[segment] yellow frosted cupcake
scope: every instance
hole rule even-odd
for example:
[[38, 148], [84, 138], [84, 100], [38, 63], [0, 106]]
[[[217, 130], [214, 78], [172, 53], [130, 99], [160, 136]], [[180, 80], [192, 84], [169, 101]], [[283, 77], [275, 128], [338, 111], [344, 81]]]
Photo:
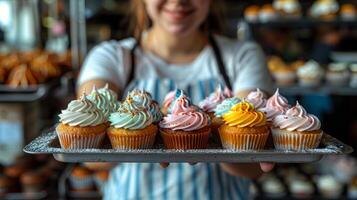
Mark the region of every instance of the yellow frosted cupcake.
[[254, 150], [263, 149], [269, 135], [269, 130], [268, 126], [266, 122], [266, 118], [263, 112], [255, 111], [254, 106], [246, 101], [244, 101], [232, 107], [230, 111], [223, 115], [223, 120], [225, 124], [220, 127], [219, 130], [223, 148], [227, 149], [240, 150]]
[[62, 148], [67, 149], [99, 148], [105, 136], [105, 132], [107, 127], [106, 123], [106, 119], [103, 113], [99, 110], [95, 104], [86, 98], [85, 94], [83, 94], [80, 99], [71, 101], [68, 106], [66, 110], [62, 110], [62, 113], [59, 115], [61, 123], [56, 127], [56, 131], [59, 138], [60, 144]]

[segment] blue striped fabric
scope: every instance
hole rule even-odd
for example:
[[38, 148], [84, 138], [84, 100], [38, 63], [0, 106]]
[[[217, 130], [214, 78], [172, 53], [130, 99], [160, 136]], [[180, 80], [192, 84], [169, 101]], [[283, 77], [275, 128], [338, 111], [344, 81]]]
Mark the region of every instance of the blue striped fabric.
[[[223, 171], [218, 164], [204, 163], [199, 163], [193, 166], [186, 163], [171, 163], [168, 168], [163, 169], [156, 163], [121, 163], [111, 172], [109, 180], [104, 191], [104, 199], [109, 200], [119, 199], [128, 200], [126, 199], [173, 200], [189, 199], [196, 200], [204, 199], [213, 200], [219, 199], [236, 200], [240, 200], [249, 199], [248, 190], [250, 183], [249, 179], [231, 176]], [[151, 93], [154, 99], [161, 103], [168, 92], [176, 88], [176, 86], [172, 80], [166, 79], [146, 79], [148, 80], [134, 81], [128, 87], [129, 90], [136, 88], [143, 89]], [[222, 84], [220, 80], [213, 79], [199, 80], [184, 88], [195, 104], [214, 91], [218, 84]]]

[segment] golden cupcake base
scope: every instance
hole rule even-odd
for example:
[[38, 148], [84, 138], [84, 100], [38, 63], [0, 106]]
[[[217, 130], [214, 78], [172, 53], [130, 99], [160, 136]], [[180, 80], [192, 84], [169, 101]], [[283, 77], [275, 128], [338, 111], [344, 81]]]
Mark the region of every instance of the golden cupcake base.
[[243, 128], [235, 127], [231, 127], [227, 125], [223, 125], [219, 128], [219, 132], [222, 144], [222, 147], [226, 149], [239, 150], [257, 150], [264, 149], [267, 140], [269, 135], [269, 130], [267, 126], [255, 127], [247, 127]]
[[108, 136], [113, 149], [146, 149], [151, 148], [154, 144], [156, 136], [158, 129], [156, 125], [152, 124], [147, 127], [143, 129], [135, 130], [122, 129], [122, 128], [118, 129], [113, 127], [108, 128], [107, 133]]
[[205, 127], [203, 128], [198, 130], [192, 131], [175, 131], [168, 129], [160, 129], [160, 131], [163, 141], [164, 144], [167, 149], [203, 149], [207, 148], [208, 144], [208, 142], [211, 130], [211, 127]]
[[322, 137], [323, 133], [321, 130], [309, 132], [305, 132], [291, 131], [275, 128], [271, 128], [272, 132], [274, 143], [275, 148], [279, 150], [294, 150], [298, 151], [317, 148], [318, 147]]

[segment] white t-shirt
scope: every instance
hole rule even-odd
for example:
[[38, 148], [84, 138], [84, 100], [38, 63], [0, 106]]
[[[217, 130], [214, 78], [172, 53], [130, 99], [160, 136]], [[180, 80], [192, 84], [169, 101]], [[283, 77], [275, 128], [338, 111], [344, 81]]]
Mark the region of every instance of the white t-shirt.
[[[161, 82], [157, 90], [161, 91], [156, 100], [161, 103], [164, 95], [170, 90], [176, 88], [187, 89], [192, 82], [203, 81], [198, 84], [194, 84], [190, 89], [192, 94], [194, 103], [202, 98], [197, 85], [203, 85], [209, 87], [215, 87], [219, 83], [224, 83], [220, 74], [213, 51], [210, 45], [207, 45], [192, 63], [182, 64], [171, 64], [151, 53], [145, 52], [140, 48], [135, 49], [136, 64], [135, 73], [135, 79], [142, 81], [139, 84], [137, 81], [135, 86], [131, 85], [131, 87], [137, 87], [151, 91], [150, 87], [155, 87], [158, 78]], [[215, 36], [218, 45], [222, 55], [226, 70], [235, 93], [242, 90], [259, 88], [267, 92], [271, 92], [272, 86], [270, 75], [266, 66], [265, 58], [260, 47], [256, 44], [252, 42], [240, 42], [220, 36]], [[94, 48], [87, 57], [81, 70], [78, 82], [78, 85], [90, 80], [101, 79], [109, 81], [119, 87], [121, 94], [125, 89], [130, 71], [130, 51], [133, 47], [135, 42], [134, 38], [129, 38], [119, 41], [112, 41], [104, 42]], [[213, 76], [217, 82], [208, 81], [204, 81], [212, 78]], [[169, 88], [169, 84], [174, 85]], [[205, 95], [208, 95], [206, 91]]]
[[[220, 74], [214, 54], [211, 46], [207, 45], [200, 54], [192, 63], [184, 64], [170, 64], [150, 53], [144, 53], [140, 47], [135, 50], [136, 63], [134, 80], [126, 87], [130, 70], [130, 51], [135, 43], [135, 39], [126, 39], [121, 41], [104, 42], [93, 49], [89, 54], [82, 68], [78, 81], [78, 85], [90, 80], [99, 79], [106, 80], [118, 86], [121, 92], [135, 88], [143, 89], [151, 93], [154, 99], [160, 103], [169, 91], [178, 88], [185, 90], [192, 100], [196, 104], [214, 91], [218, 84], [223, 84], [223, 80]], [[163, 169], [156, 163], [120, 163], [112, 172], [104, 190], [104, 199], [170, 199], [174, 200], [189, 199], [247, 199], [250, 181], [244, 178], [231, 176], [221, 169], [220, 165], [213, 163], [202, 163], [192, 166], [186, 163], [171, 163], [167, 169]], [[221, 52], [228, 76], [235, 92], [247, 89], [259, 88], [265, 91], [271, 91], [271, 80], [266, 66], [264, 56], [259, 46], [254, 43], [242, 43], [222, 37], [216, 36], [216, 40]]]

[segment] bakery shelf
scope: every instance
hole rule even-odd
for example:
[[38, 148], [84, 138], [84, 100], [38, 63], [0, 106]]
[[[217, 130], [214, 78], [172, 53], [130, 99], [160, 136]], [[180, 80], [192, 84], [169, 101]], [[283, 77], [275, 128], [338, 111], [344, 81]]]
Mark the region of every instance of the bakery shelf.
[[306, 17], [302, 17], [304, 18], [294, 19], [286, 19], [263, 22], [258, 21], [256, 22], [248, 22], [252, 27], [256, 27], [256, 28], [260, 27], [277, 28], [310, 28], [325, 25], [343, 27], [350, 27], [357, 28], [357, 19], [351, 20], [343, 20], [338, 18], [333, 20], [324, 20], [314, 19]]
[[236, 151], [223, 149], [218, 145], [211, 143], [207, 149], [187, 150], [165, 150], [160, 142], [156, 144], [153, 149], [125, 150], [118, 150], [112, 149], [108, 140], [102, 149], [65, 150], [60, 147], [58, 137], [53, 127], [24, 147], [24, 152], [32, 154], [52, 154], [56, 160], [63, 162], [147, 162], [151, 162], [155, 163], [160, 162], [244, 162], [265, 162], [288, 163], [304, 163], [317, 161], [328, 155], [348, 154], [353, 152], [353, 148], [324, 133], [321, 143], [321, 147], [312, 150], [300, 151], [280, 151], [272, 148], [258, 151]]
[[337, 86], [323, 85], [315, 87], [306, 87], [297, 85], [289, 86], [283, 86], [277, 85], [274, 87], [279, 88], [279, 89], [282, 94], [287, 95], [303, 95], [322, 94], [329, 95], [350, 96], [357, 96], [357, 88], [355, 88], [347, 86]]

